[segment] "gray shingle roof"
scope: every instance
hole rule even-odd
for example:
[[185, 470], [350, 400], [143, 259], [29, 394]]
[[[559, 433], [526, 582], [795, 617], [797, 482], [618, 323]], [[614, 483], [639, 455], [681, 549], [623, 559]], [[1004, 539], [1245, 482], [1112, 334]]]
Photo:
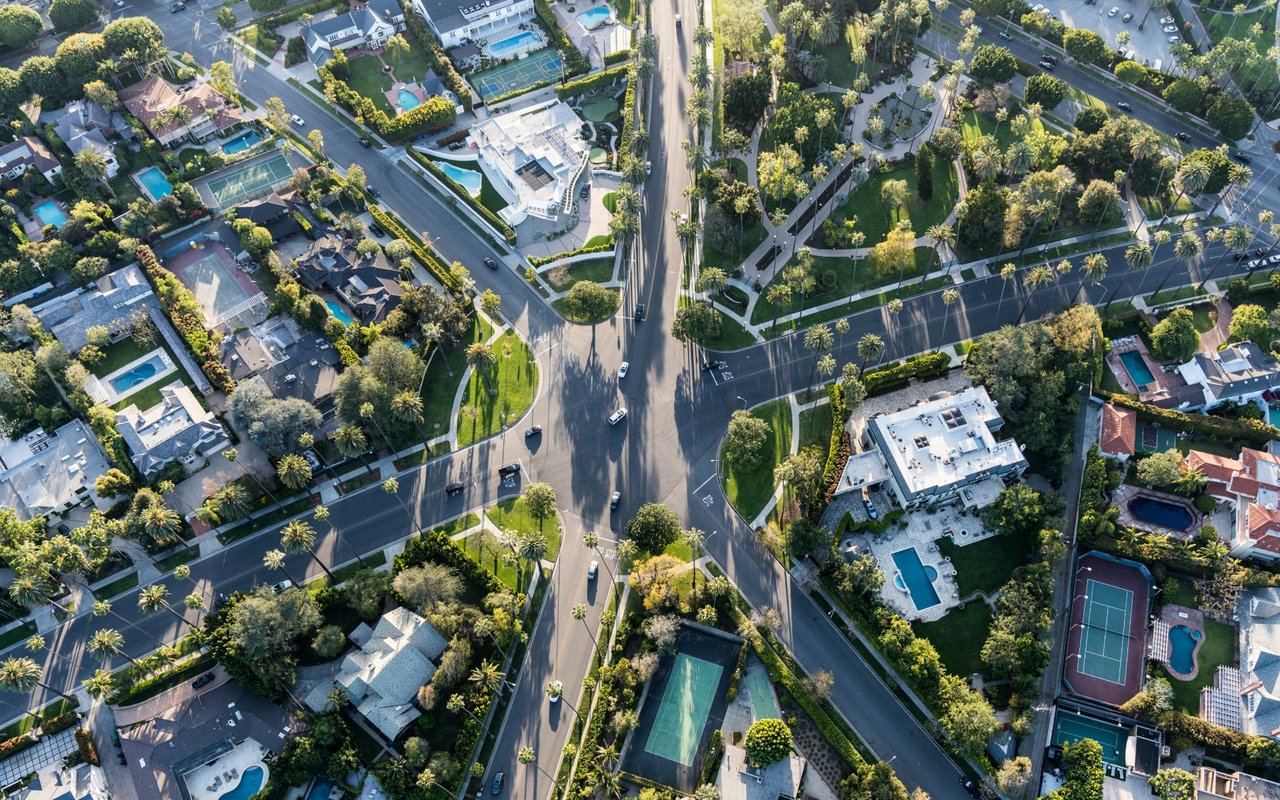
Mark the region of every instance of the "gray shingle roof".
[[116, 414], [117, 426], [130, 452], [134, 464], [144, 476], [150, 476], [172, 461], [208, 453], [226, 445], [228, 441], [225, 431], [215, 417], [200, 405], [189, 388], [184, 385], [173, 384], [161, 388], [162, 399], [160, 403], [144, 411], [132, 404]]

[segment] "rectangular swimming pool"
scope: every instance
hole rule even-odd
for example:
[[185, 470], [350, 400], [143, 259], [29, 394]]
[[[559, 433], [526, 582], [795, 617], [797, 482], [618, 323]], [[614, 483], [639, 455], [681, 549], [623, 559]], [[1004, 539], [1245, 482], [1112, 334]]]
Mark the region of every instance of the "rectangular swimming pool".
[[221, 148], [224, 154], [229, 155], [237, 154], [246, 150], [260, 143], [263, 139], [262, 135], [255, 129], [249, 129], [224, 143]]
[[173, 189], [171, 184], [160, 169], [155, 166], [151, 166], [138, 172], [134, 176], [137, 182], [150, 197], [153, 202], [157, 202], [164, 197], [172, 194]]
[[54, 200], [49, 200], [36, 206], [32, 210], [34, 214], [39, 220], [42, 227], [51, 225], [56, 228], [60, 228], [68, 221], [66, 215]]
[[910, 547], [893, 553], [892, 558], [901, 574], [895, 577], [895, 585], [909, 593], [917, 610], [922, 611], [937, 605], [941, 602], [933, 583], [937, 576], [936, 568], [924, 565], [914, 547]]
[[530, 46], [538, 42], [538, 36], [530, 31], [524, 31], [518, 34], [511, 36], [489, 45], [489, 51], [495, 58], [502, 58], [510, 55], [521, 48]]
[[1146, 363], [1141, 353], [1134, 351], [1120, 353], [1119, 357], [1131, 378], [1137, 386], [1141, 387], [1155, 382], [1155, 377], [1151, 370]]

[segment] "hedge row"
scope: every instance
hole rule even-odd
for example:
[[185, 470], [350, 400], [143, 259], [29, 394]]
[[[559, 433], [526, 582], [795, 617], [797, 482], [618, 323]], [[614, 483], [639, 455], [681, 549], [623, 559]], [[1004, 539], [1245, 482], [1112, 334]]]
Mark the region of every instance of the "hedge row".
[[42, 734], [46, 736], [57, 734], [77, 725], [79, 721], [79, 717], [78, 713], [71, 711], [62, 714], [46, 721], [42, 723], [41, 728]]
[[1170, 713], [1160, 719], [1167, 732], [1174, 737], [1184, 737], [1224, 756], [1229, 760], [1241, 764], [1250, 773], [1265, 776], [1275, 776], [1280, 768], [1280, 744], [1270, 738], [1237, 732], [1184, 713]]
[[370, 205], [368, 208], [373, 219], [394, 238], [400, 238], [409, 244], [414, 255], [442, 285], [451, 290], [456, 290], [457, 284], [448, 266], [435, 253], [424, 247], [419, 239], [411, 233], [394, 218], [375, 205]]
[[456, 118], [456, 109], [444, 96], [436, 95], [407, 113], [391, 116], [375, 105], [371, 99], [363, 96], [333, 74], [331, 62], [317, 69], [327, 97], [331, 94], [335, 102], [389, 142], [398, 142], [420, 134], [442, 129], [452, 124]]
[[536, 267], [545, 265], [559, 260], [576, 256], [600, 252], [606, 252], [614, 250], [616, 243], [611, 241], [601, 244], [586, 246], [570, 251], [566, 251], [558, 253], [545, 257], [528, 257], [530, 264]]
[[723, 755], [722, 729], [717, 728], [712, 733], [703, 765], [700, 785], [715, 784]]
[[[153, 688], [164, 685], [175, 685], [186, 679], [191, 678], [216, 666], [216, 660], [211, 653], [203, 653], [198, 657], [182, 663], [148, 677], [129, 686], [119, 686], [109, 700], [112, 705], [118, 706], [129, 705], [148, 698], [155, 693], [150, 693]], [[117, 673], [117, 677], [127, 673], [127, 672]]]
[[405, 13], [406, 27], [414, 41], [421, 47], [430, 68], [453, 93], [468, 111], [473, 110], [473, 103], [471, 89], [459, 73], [437, 37], [431, 31], [422, 17], [415, 11], [406, 8]]
[[78, 753], [81, 760], [86, 763], [95, 766], [100, 765], [100, 759], [91, 735], [87, 729], [83, 728], [78, 728], [74, 734], [78, 749]]
[[[559, 99], [564, 100], [580, 95], [599, 87], [611, 84], [619, 78], [624, 77], [630, 66], [623, 64], [569, 82], [557, 88], [556, 92]], [[628, 51], [621, 51], [625, 56]]]
[[627, 85], [622, 106], [620, 113], [622, 117], [618, 156], [620, 164], [623, 156], [633, 154], [634, 124], [636, 105], [636, 85], [638, 78], [637, 72], [633, 69], [629, 69], [627, 79]]
[[502, 103], [520, 96], [558, 83], [558, 79], [552, 78], [536, 82], [532, 85], [493, 97], [485, 101], [485, 105], [491, 109]]
[[869, 519], [856, 522], [845, 522], [852, 519], [851, 515], [847, 513], [842, 519], [838, 531], [841, 536], [845, 533], [869, 533], [878, 535], [882, 534], [905, 517], [906, 511], [901, 508], [894, 508], [882, 514], [880, 519], [876, 520]]
[[200, 364], [203, 371], [213, 386], [223, 392], [230, 393], [235, 387], [235, 382], [226, 366], [221, 362], [218, 345], [218, 337], [205, 328], [204, 316], [192, 292], [171, 272], [162, 266], [149, 246], [142, 244], [136, 249], [136, 258], [153, 285], [156, 294], [166, 314]]
[[349, 10], [349, 4], [344, 0], [318, 0], [314, 2], [301, 4], [279, 14], [273, 14], [258, 22], [273, 31], [281, 26], [299, 20], [305, 14], [315, 15], [322, 11], [333, 10], [338, 13], [344, 13]]
[[1280, 438], [1280, 429], [1258, 420], [1226, 418], [1194, 414], [1163, 408], [1143, 403], [1127, 395], [1114, 395], [1098, 390], [1099, 395], [1108, 399], [1116, 405], [1137, 411], [1140, 419], [1147, 421], [1156, 421], [1183, 430], [1196, 432], [1211, 438], [1243, 443], [1255, 448], [1264, 449], [1271, 440]]
[[549, 35], [557, 41], [556, 46], [566, 59], [566, 75], [576, 76], [590, 71], [590, 65], [560, 26], [551, 8], [549, 0], [534, 0], [535, 12], [539, 21]]
[[516, 240], [516, 232], [507, 223], [454, 180], [447, 175], [438, 165], [413, 147], [407, 147], [407, 151], [414, 160], [448, 187], [491, 225], [502, 234], [508, 244], [514, 244]]
[[6, 759], [38, 744], [39, 739], [29, 735], [21, 735], [16, 737], [0, 742], [0, 759]]
[[925, 379], [935, 378], [946, 374], [950, 366], [951, 357], [942, 353], [929, 353], [909, 358], [905, 363], [868, 373], [862, 380], [869, 396], [905, 387], [912, 378]]
[[620, 50], [606, 56], [604, 60], [606, 66], [624, 62], [630, 59], [630, 50]]
[[827, 458], [823, 476], [824, 497], [826, 502], [822, 504], [812, 503], [812, 507], [826, 507], [839, 487], [839, 481], [842, 476], [843, 470], [851, 454], [851, 442], [844, 426], [848, 413], [845, 401], [844, 385], [837, 380], [828, 386], [832, 423], [832, 428], [829, 441]]

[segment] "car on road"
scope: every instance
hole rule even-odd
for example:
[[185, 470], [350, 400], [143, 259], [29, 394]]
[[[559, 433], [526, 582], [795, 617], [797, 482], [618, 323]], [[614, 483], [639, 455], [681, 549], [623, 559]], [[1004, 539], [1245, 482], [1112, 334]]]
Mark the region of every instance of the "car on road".
[[1243, 164], [1247, 164], [1251, 163], [1251, 158], [1240, 150], [1236, 150], [1231, 153], [1231, 157]]
[[1039, 63], [1039, 67], [1046, 72], [1053, 72], [1056, 66], [1050, 62], [1041, 60]]
[[113, 0], [113, 3], [116, 8], [122, 8], [126, 6], [124, 0]]
[[220, 592], [215, 595], [212, 611], [216, 611], [228, 602], [229, 597], [226, 593]]
[[1116, 103], [1117, 107], [1124, 111], [1129, 113], [1133, 113], [1133, 108], [1129, 102], [1121, 101]]
[[1114, 17], [1118, 14], [1120, 10], [1118, 6], [1114, 6], [1109, 9], [1107, 16], [1110, 17]]
[[1046, 10], [1046, 7], [1042, 4], [1036, 3], [1032, 8], [1032, 13], [1037, 13]]
[[1179, 131], [1174, 134], [1174, 138], [1180, 141], [1186, 142], [1190, 140], [1190, 134], [1184, 131]]
[[465, 485], [461, 482], [451, 482], [445, 486], [445, 492], [447, 496], [455, 496], [463, 492]]
[[371, 185], [366, 185], [365, 190], [371, 195], [376, 198], [381, 197], [380, 192], [375, 186]]
[[192, 689], [200, 689], [206, 686], [214, 680], [215, 676], [214, 672], [210, 671], [196, 678], [192, 683]]
[[1058, 58], [1054, 55], [1047, 53], [1043, 53], [1040, 60], [1051, 63], [1055, 65], [1058, 63]]
[[651, 175], [652, 169], [652, 165], [651, 161], [647, 160], [645, 162], [645, 168], [646, 176]]
[[301, 127], [305, 126], [305, 122], [303, 118], [297, 114], [293, 114], [290, 118], [291, 123], [297, 127]]
[[618, 371], [618, 378], [621, 379], [625, 378], [628, 372], [629, 368], [629, 362], [622, 362]]
[[170, 7], [170, 13], [177, 13], [183, 11], [186, 7], [186, 3], [180, 0], [180, 2], [173, 3]]
[[1262, 257], [1266, 254], [1266, 250], [1260, 247], [1254, 249], [1253, 254], [1258, 257]]
[[643, 321], [645, 317], [645, 313], [646, 307], [644, 303], [638, 303], [635, 308], [635, 312], [634, 316], [637, 321]]
[[1243, 261], [1248, 257], [1246, 253], [1234, 253], [1232, 258], [1236, 261]]
[[521, 469], [521, 465], [518, 462], [506, 465], [499, 468], [498, 473], [502, 478], [510, 477], [520, 473]]
[[595, 580], [598, 574], [598, 568], [599, 564], [598, 560], [592, 560], [588, 566], [587, 575], [588, 582]]
[[610, 425], [615, 426], [627, 416], [627, 410], [625, 407], [621, 407], [611, 414], [608, 419]]
[[1159, 19], [1159, 24], [1163, 25], [1167, 25], [1174, 24], [1175, 20], [1171, 16], [1167, 16]]
[[499, 771], [494, 778], [491, 787], [491, 794], [496, 796], [501, 793], [505, 777], [505, 773]]
[[681, 14], [674, 14], [675, 27], [679, 28], [681, 27], [682, 19]]
[[972, 798], [980, 798], [980, 788], [973, 780], [966, 776], [962, 775], [960, 778], [960, 783], [963, 788]]
[[366, 149], [371, 148], [372, 145], [369, 139], [365, 138], [361, 138], [357, 140], [361, 147], [366, 148]]
[[720, 360], [715, 360], [711, 361], [705, 362], [702, 365], [702, 371], [713, 371], [717, 369], [722, 369], [728, 366], [727, 362]]
[[535, 425], [526, 430], [524, 435], [526, 439], [541, 435], [543, 430], [542, 426]]
[[279, 594], [294, 587], [293, 580], [287, 579], [275, 584], [271, 588], [274, 593]]
[[1169, 35], [1167, 41], [1172, 44], [1176, 44], [1182, 42], [1181, 36], [1177, 35]]
[[621, 496], [620, 491], [614, 491], [611, 496], [609, 506], [611, 510], [617, 510], [620, 504]]
[[496, 271], [499, 269], [499, 265], [493, 258], [489, 257], [485, 257], [483, 260], [484, 265], [490, 269]]
[[1162, 31], [1167, 34], [1172, 34], [1178, 32], [1178, 28], [1174, 25], [1167, 25], [1162, 27]]
[[1122, 21], [1126, 23], [1130, 22], [1134, 18], [1134, 14], [1132, 12], [1128, 12], [1122, 17]]
[[1012, 40], [1012, 36], [1008, 32], [1004, 31], [1000, 31], [998, 35], [1003, 39], [1008, 40]]

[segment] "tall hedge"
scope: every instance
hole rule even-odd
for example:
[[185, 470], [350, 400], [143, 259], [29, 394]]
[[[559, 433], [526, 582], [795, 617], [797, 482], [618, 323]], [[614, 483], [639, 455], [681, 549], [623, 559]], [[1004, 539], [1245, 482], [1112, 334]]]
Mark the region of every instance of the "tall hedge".
[[226, 366], [221, 362], [218, 344], [220, 337], [206, 329], [203, 314], [192, 292], [171, 272], [162, 266], [149, 246], [144, 244], [137, 247], [136, 257], [143, 270], [150, 280], [163, 309], [175, 328], [183, 338], [213, 386], [221, 391], [228, 393], [235, 389], [235, 382]]
[[1226, 442], [1246, 444], [1263, 450], [1272, 439], [1280, 439], [1280, 429], [1258, 420], [1246, 419], [1231, 419], [1220, 417], [1187, 413], [1143, 403], [1127, 395], [1106, 393], [1099, 391], [1099, 395], [1109, 398], [1113, 404], [1137, 411], [1140, 419], [1147, 421], [1157, 421], [1181, 430], [1192, 431]]
[[621, 64], [558, 86], [556, 92], [559, 99], [564, 100], [580, 95], [597, 88], [611, 84], [620, 78], [625, 77], [630, 67], [626, 64]]
[[414, 41], [421, 47], [431, 69], [456, 96], [469, 112], [473, 109], [472, 93], [469, 86], [458, 72], [436, 36], [431, 32], [423, 18], [415, 11], [406, 9], [405, 14], [406, 27]]
[[375, 205], [369, 205], [371, 217], [394, 238], [402, 239], [409, 244], [412, 252], [419, 262], [447, 289], [457, 290], [457, 282], [451, 273], [448, 265], [432, 251], [423, 245], [421, 241], [394, 218]]
[[534, 0], [535, 12], [539, 21], [550, 36], [556, 40], [556, 46], [566, 59], [566, 76], [575, 76], [590, 71], [590, 66], [586, 59], [564, 32], [558, 22], [548, 0]]
[[429, 562], [445, 565], [455, 570], [463, 580], [487, 594], [498, 591], [501, 587], [494, 575], [469, 556], [461, 546], [449, 538], [448, 534], [440, 530], [430, 530], [408, 540], [403, 551], [394, 558], [394, 573]]
[[863, 380], [868, 396], [872, 396], [906, 386], [912, 378], [923, 379], [935, 378], [946, 374], [950, 365], [950, 357], [943, 353], [928, 353], [911, 358], [902, 364], [868, 373]]

